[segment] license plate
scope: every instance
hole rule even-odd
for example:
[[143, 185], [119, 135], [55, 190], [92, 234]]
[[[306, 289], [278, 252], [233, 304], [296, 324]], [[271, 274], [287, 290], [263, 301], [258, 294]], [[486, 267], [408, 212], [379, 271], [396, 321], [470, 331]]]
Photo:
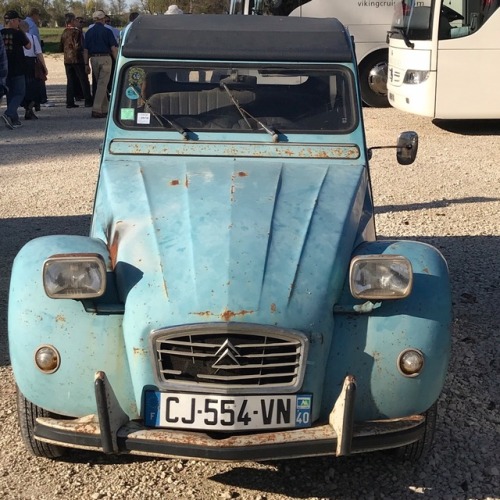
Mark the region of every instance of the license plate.
[[195, 394], [167, 393], [155, 391], [146, 391], [145, 398], [145, 425], [152, 427], [158, 427], [209, 430], [224, 430], [231, 431], [263, 429], [309, 427], [311, 423], [312, 394], [298, 395], [270, 395], [234, 396]]

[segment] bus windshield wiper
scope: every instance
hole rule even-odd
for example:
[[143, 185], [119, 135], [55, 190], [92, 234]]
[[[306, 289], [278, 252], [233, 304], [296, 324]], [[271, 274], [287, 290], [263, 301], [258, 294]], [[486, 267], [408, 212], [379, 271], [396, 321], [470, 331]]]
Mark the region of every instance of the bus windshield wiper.
[[154, 109], [149, 102], [142, 93], [137, 91], [134, 87], [132, 87], [137, 96], [140, 97], [147, 106], [153, 116], [162, 127], [166, 128], [165, 122], [182, 135], [185, 140], [189, 140], [189, 136], [187, 130], [179, 124], [173, 120], [166, 116], [156, 113]]
[[405, 28], [401, 27], [394, 27], [395, 31], [400, 33], [405, 43], [408, 48], [414, 49], [414, 43], [411, 42], [405, 30]]
[[267, 126], [260, 120], [252, 115], [241, 106], [230, 90], [225, 83], [221, 81], [220, 84], [228, 94], [232, 102], [238, 110], [244, 120], [248, 126], [252, 129], [252, 127], [247, 118], [247, 117], [253, 120], [264, 130], [271, 135], [273, 142], [279, 142], [279, 134], [277, 130], [272, 127]]

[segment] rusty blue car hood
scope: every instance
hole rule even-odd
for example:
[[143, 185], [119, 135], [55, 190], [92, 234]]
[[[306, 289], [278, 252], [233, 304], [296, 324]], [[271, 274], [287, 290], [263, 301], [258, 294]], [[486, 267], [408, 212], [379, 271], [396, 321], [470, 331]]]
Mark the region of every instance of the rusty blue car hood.
[[107, 240], [116, 270], [121, 297], [126, 304], [125, 322], [139, 323], [134, 327], [147, 329], [179, 324], [212, 321], [241, 321], [270, 324], [303, 329], [307, 331], [330, 328], [332, 306], [344, 282], [352, 249], [361, 232], [373, 224], [371, 214], [363, 212], [369, 189], [366, 168], [348, 162], [260, 159], [149, 157], [146, 161], [107, 161], [101, 172], [91, 235]]

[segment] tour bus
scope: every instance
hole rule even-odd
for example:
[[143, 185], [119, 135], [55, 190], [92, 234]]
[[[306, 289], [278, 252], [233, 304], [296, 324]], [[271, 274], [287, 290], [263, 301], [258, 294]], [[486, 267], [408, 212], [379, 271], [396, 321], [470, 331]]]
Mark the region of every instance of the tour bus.
[[386, 36], [391, 24], [394, 7], [401, 0], [261, 0], [230, 0], [229, 14], [267, 14], [322, 18], [327, 17], [335, 17], [348, 27], [350, 34], [354, 36], [360, 77], [361, 95], [365, 104], [375, 107], [383, 107], [388, 106], [386, 85], [388, 50]]
[[400, 110], [439, 119], [500, 119], [500, 100], [498, 96], [498, 83], [500, 76], [500, 0], [426, 0], [419, 2], [404, 0], [396, 6], [390, 33], [388, 87], [389, 103]]

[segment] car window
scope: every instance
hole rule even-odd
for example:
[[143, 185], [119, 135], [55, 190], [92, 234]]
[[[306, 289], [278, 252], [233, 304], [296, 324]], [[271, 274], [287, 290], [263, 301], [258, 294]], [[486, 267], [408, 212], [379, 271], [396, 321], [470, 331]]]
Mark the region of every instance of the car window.
[[327, 70], [320, 68], [287, 69], [267, 67], [232, 66], [228, 67], [206, 66], [202, 67], [162, 65], [146, 65], [130, 64], [122, 72], [117, 102], [116, 116], [121, 127], [137, 129], [179, 128], [200, 131], [222, 131], [235, 130], [243, 132], [253, 132], [270, 128], [282, 132], [313, 133], [324, 132], [347, 133], [355, 127], [355, 109], [353, 76], [347, 68], [336, 65]]

